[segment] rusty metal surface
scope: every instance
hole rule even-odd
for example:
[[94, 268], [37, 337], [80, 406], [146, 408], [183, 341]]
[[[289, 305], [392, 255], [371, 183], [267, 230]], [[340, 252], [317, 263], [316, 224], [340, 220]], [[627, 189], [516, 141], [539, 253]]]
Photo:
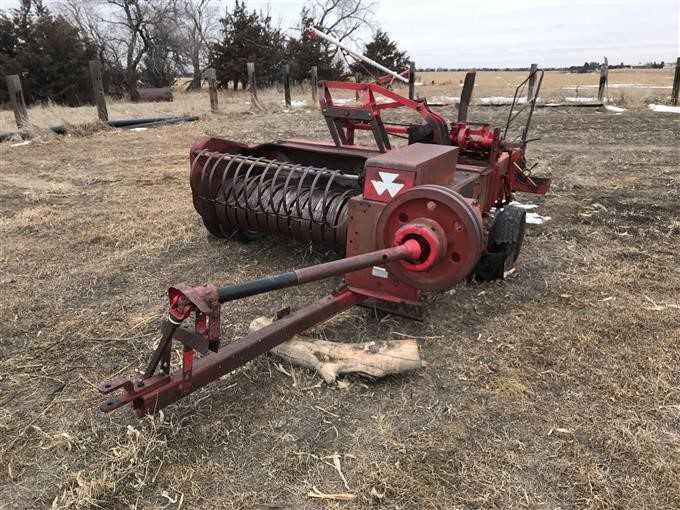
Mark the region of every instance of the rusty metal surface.
[[452, 180], [456, 167], [458, 151], [457, 147], [420, 143], [416, 143], [407, 146], [398, 148], [367, 160], [366, 167], [385, 168], [396, 170], [404, 170], [417, 172], [416, 185], [423, 184], [435, 184], [448, 185]]
[[124, 395], [110, 398], [99, 407], [103, 412], [111, 411], [131, 402], [138, 415], [152, 414], [251, 360], [312, 326], [324, 321], [363, 301], [366, 297], [346, 289], [338, 293], [324, 298], [284, 317], [266, 327], [251, 333], [236, 342], [226, 345], [216, 353], [211, 353], [194, 361], [189, 379], [181, 369], [169, 375], [154, 376], [134, 385], [128, 381], [115, 381], [115, 389], [112, 381], [99, 387], [101, 392], [107, 393], [120, 388], [126, 389]]
[[416, 241], [412, 239], [405, 239], [403, 243], [393, 247], [367, 253], [360, 254], [330, 262], [296, 270], [299, 285], [331, 276], [348, 274], [358, 270], [373, 266], [376, 264], [385, 264], [399, 260], [411, 260], [416, 261], [421, 257], [422, 249], [421, 245]]
[[346, 225], [346, 203], [351, 197], [360, 193], [357, 176], [330, 169], [299, 165], [257, 157], [205, 151], [195, 158], [192, 166], [191, 179], [195, 206], [209, 230], [215, 235], [228, 238], [239, 232], [264, 232], [281, 234], [294, 239], [324, 243], [332, 247], [342, 249], [345, 243]]
[[330, 145], [322, 141], [303, 139], [294, 139], [251, 145], [229, 140], [217, 138], [203, 138], [193, 144], [189, 154], [192, 162], [198, 154], [204, 151], [208, 151], [255, 157], [308, 166], [327, 167], [351, 174], [358, 175], [362, 172], [366, 159], [380, 153], [375, 149], [360, 146], [342, 147]]
[[[398, 303], [415, 303], [418, 298], [418, 291], [413, 287], [399, 282], [385, 273], [386, 267], [380, 264], [373, 267], [352, 272], [345, 276], [346, 283], [352, 289], [380, 300]], [[351, 199], [348, 206], [349, 224], [347, 246], [347, 255], [356, 255], [372, 251], [377, 249], [376, 236], [371, 226], [376, 224], [386, 204], [384, 203], [366, 200], [361, 195]]]
[[387, 265], [390, 272], [398, 280], [422, 290], [443, 290], [451, 288], [457, 283], [466, 279], [477, 263], [483, 251], [485, 236], [480, 213], [470, 201], [449, 188], [436, 185], [423, 185], [412, 188], [398, 197], [385, 207], [377, 223], [375, 231], [378, 247], [390, 246], [394, 241], [395, 235], [405, 224], [425, 218], [436, 222], [446, 234], [446, 255], [428, 271], [420, 272], [413, 271], [399, 263], [391, 263]]

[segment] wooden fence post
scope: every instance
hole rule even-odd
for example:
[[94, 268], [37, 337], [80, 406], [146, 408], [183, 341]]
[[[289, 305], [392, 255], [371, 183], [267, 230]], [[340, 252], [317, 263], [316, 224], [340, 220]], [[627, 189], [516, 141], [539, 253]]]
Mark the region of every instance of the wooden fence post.
[[529, 78], [527, 92], [527, 101], [532, 101], [534, 97], [536, 81], [537, 64], [532, 63], [530, 67]]
[[257, 100], [257, 95], [255, 73], [255, 62], [247, 62], [248, 88], [250, 92], [251, 98], [255, 103]]
[[109, 119], [107, 106], [104, 92], [102, 72], [102, 66], [100, 61], [92, 60], [89, 63], [89, 68], [92, 86], [93, 98], [97, 108], [98, 117], [101, 122], [108, 123]]
[[600, 75], [598, 91], [598, 101], [602, 102], [605, 101], [605, 103], [607, 98], [608, 78], [608, 61], [605, 56], [603, 63], [600, 68]]
[[476, 75], [476, 71], [473, 71], [466, 73], [465, 79], [461, 95], [458, 112], [458, 122], [466, 122], [467, 120], [469, 105], [471, 101]]
[[414, 100], [415, 98], [415, 73], [416, 69], [414, 60], [410, 62], [409, 83], [409, 99]]
[[10, 100], [14, 113], [16, 124], [19, 131], [29, 127], [29, 120], [28, 111], [26, 106], [19, 75], [9, 75], [5, 77]]
[[[355, 92], [355, 101], [357, 101], [358, 102], [360, 98], [359, 92], [357, 89]], [[356, 83], [360, 83], [360, 78], [357, 72], [354, 76], [355, 77], [355, 81]]]
[[291, 107], [291, 102], [290, 79], [290, 64], [285, 64], [283, 68], [284, 95], [285, 103], [286, 107], [289, 108]]
[[312, 65], [310, 75], [311, 73], [311, 84], [312, 100], [315, 105], [318, 99], [317, 95], [318, 89], [318, 67]]
[[219, 110], [219, 106], [217, 90], [216, 75], [216, 69], [210, 68], [205, 70], [205, 74], [209, 87], [209, 96], [210, 102], [211, 112], [215, 113]]
[[680, 93], [680, 57], [678, 57], [676, 63], [675, 71], [672, 89], [671, 102], [672, 106], [677, 106]]

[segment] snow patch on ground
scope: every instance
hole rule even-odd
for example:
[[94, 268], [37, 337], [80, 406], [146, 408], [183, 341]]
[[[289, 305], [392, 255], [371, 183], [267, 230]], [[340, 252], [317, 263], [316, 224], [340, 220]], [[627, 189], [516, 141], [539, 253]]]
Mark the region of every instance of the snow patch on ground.
[[[511, 104], [513, 101], [513, 97], [493, 96], [495, 97], [487, 97], [479, 98], [479, 102], [482, 104], [497, 105]], [[526, 97], [522, 97], [517, 99], [516, 104], [525, 104], [527, 101]]]
[[612, 105], [604, 105], [604, 109], [609, 112], [619, 114], [628, 110], [624, 109], [626, 108], [619, 107]]
[[[527, 210], [526, 219], [526, 224], [540, 225], [552, 219], [550, 216], [544, 216], [531, 210], [536, 209], [540, 206], [535, 204], [527, 203], [523, 203], [515, 201], [508, 204]], [[494, 212], [496, 208], [492, 208], [491, 211]]]
[[427, 102], [431, 104], [436, 103], [442, 103], [455, 104], [460, 102], [460, 99], [458, 97], [446, 96], [437, 96], [430, 98], [432, 99]]
[[564, 99], [568, 102], [581, 103], [597, 103], [598, 99], [595, 97], [567, 97]]
[[338, 99], [333, 99], [333, 104], [337, 105], [341, 105], [348, 104], [355, 102], [355, 100], [350, 98], [336, 98]]
[[[653, 85], [641, 84], [630, 83], [626, 84], [607, 84], [608, 88], [626, 88], [649, 89], [672, 89], [672, 86], [667, 86]], [[574, 85], [570, 86], [565, 86], [561, 88], [565, 90], [584, 89], [595, 89], [599, 88], [599, 85]]]
[[526, 210], [530, 210], [538, 208], [538, 205], [534, 204], [528, 204], [522, 203], [515, 201], [514, 201], [509, 204]]
[[145, 127], [139, 127], [137, 128], [131, 128], [130, 131], [137, 132], [147, 131], [149, 129]]
[[552, 219], [550, 216], [543, 216], [535, 212], [528, 212], [526, 216], [526, 224], [540, 225]]
[[306, 105], [307, 107], [307, 102], [304, 100], [292, 100], [291, 103], [291, 107], [294, 108], [304, 108]]
[[9, 145], [12, 147], [17, 147], [29, 145], [33, 142], [31, 140], [27, 140], [22, 142], [16, 143]]
[[674, 113], [680, 113], [680, 106], [675, 106], [655, 104], [649, 104], [648, 106], [650, 110], [657, 112]]

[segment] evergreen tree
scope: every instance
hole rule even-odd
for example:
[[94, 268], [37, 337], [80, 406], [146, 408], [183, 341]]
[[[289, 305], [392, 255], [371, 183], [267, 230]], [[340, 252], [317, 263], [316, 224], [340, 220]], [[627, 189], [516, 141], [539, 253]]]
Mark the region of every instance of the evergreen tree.
[[[380, 64], [398, 73], [401, 72], [409, 66], [409, 58], [405, 52], [399, 51], [397, 43], [391, 40], [386, 32], [378, 29], [374, 35], [373, 40], [366, 44], [363, 54]], [[357, 62], [352, 65], [352, 71], [362, 77], [383, 75], [383, 73], [362, 62]]]
[[284, 59], [285, 38], [280, 29], [273, 27], [271, 17], [267, 14], [255, 11], [248, 11], [245, 0], [241, 1], [236, 0], [233, 11], [227, 10], [225, 17], [221, 20], [223, 40], [212, 45], [210, 58], [211, 64], [216, 70], [218, 80], [222, 86], [227, 86], [228, 82], [234, 82], [235, 89], [241, 82], [245, 89], [247, 78], [246, 63], [255, 61], [258, 84], [268, 85], [278, 79]]
[[[21, 75], [25, 98], [30, 103], [50, 100], [70, 105], [78, 105], [88, 102], [91, 98], [88, 62], [95, 57], [96, 51], [90, 42], [82, 38], [77, 27], [73, 26], [60, 16], [55, 16], [39, 1], [23, 1], [21, 7], [7, 13], [0, 13], [0, 75], [13, 74]], [[0, 85], [0, 101], [8, 101], [6, 86], [3, 79]]]
[[326, 80], [338, 80], [347, 77], [347, 72], [344, 63], [336, 54], [336, 49], [309, 31], [310, 26], [314, 26], [314, 19], [310, 17], [303, 10], [301, 22], [301, 34], [299, 38], [289, 38], [286, 51], [291, 64], [291, 79], [295, 81], [301, 81], [309, 78], [309, 73], [312, 66], [317, 66], [319, 79]]

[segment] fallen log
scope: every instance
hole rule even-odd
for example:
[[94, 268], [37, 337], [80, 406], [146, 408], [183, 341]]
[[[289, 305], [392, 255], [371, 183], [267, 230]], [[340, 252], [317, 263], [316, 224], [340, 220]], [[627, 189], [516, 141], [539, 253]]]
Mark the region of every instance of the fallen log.
[[[339, 374], [356, 373], [375, 378], [379, 378], [420, 368], [424, 365], [421, 359], [418, 345], [415, 339], [376, 341], [364, 343], [340, 343], [296, 336], [271, 350], [271, 354], [295, 365], [312, 369], [318, 372], [327, 384], [333, 383]], [[255, 331], [272, 323], [272, 318], [260, 317], [251, 322], [250, 331]]]
[[143, 88], [137, 89], [137, 97], [132, 102], [174, 102], [174, 97], [170, 87], [163, 87], [161, 88]]

